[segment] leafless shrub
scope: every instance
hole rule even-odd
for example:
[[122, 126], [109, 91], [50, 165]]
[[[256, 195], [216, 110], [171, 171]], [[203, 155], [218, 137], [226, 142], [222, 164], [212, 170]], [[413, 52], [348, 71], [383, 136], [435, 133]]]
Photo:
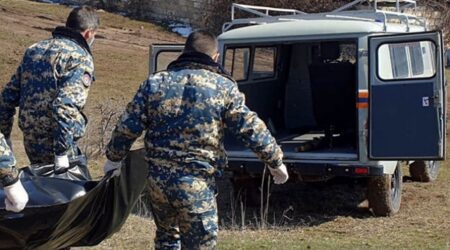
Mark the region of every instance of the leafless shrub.
[[426, 18], [431, 29], [441, 30], [444, 35], [444, 44], [450, 47], [450, 3], [445, 0], [423, 0], [419, 2], [419, 10], [421, 15]]
[[[243, 196], [242, 190], [240, 190], [236, 193], [231, 190], [230, 191], [230, 196], [229, 194], [230, 202], [230, 206], [225, 208], [225, 209], [229, 211], [230, 213], [227, 219], [229, 220], [230, 228], [235, 230], [239, 229], [244, 230], [246, 227], [246, 205], [245, 196]], [[226, 225], [226, 219], [221, 217], [222, 225]], [[218, 208], [223, 209], [222, 206]]]
[[111, 99], [104, 102], [100, 104], [96, 105], [90, 113], [92, 114], [89, 118], [89, 124], [86, 133], [85, 137], [80, 141], [80, 147], [87, 157], [91, 159], [104, 155], [106, 146], [111, 137], [111, 134], [120, 116], [125, 108], [125, 103], [124, 99], [118, 100]]
[[[240, 182], [233, 184], [235, 189], [228, 193], [226, 190], [219, 191], [219, 196], [218, 198], [221, 227], [227, 228], [233, 230], [245, 230], [249, 229], [264, 230], [270, 228], [279, 228], [293, 221], [292, 214], [294, 210], [293, 205], [280, 210], [277, 204], [272, 204], [271, 198], [273, 185], [271, 176], [266, 168], [257, 182], [258, 188], [246, 187], [244, 183], [242, 187]], [[228, 181], [228, 185], [232, 185], [230, 180], [221, 179], [222, 185]], [[229, 199], [230, 203], [224, 202], [224, 198]], [[258, 192], [257, 194], [248, 192]]]
[[140, 217], [149, 218], [153, 218], [153, 217], [150, 204], [149, 190], [146, 188], [141, 194], [132, 211], [132, 213]]
[[267, 166], [266, 166], [263, 171], [262, 178], [261, 177], [260, 196], [260, 221], [259, 228], [261, 229], [265, 229], [268, 224], [268, 214], [269, 208], [270, 194], [271, 194], [270, 190], [271, 178], [269, 174], [267, 172]]
[[126, 5], [126, 1], [120, 0], [90, 0], [86, 3], [93, 6], [94, 6], [98, 8], [107, 10], [112, 11], [117, 11], [122, 10], [124, 9]]
[[[258, 1], [254, 0], [241, 0], [237, 1], [233, 0], [218, 0], [214, 2], [214, 11], [205, 14], [205, 26], [219, 32], [222, 26], [222, 24], [230, 20], [231, 12], [231, 7], [232, 3], [248, 4], [255, 5], [280, 8], [295, 9], [306, 12], [310, 13], [323, 12], [330, 11], [339, 7], [347, 3], [351, 2], [351, 0], [281, 0], [262, 0]], [[238, 18], [254, 17], [241, 12], [235, 13]]]

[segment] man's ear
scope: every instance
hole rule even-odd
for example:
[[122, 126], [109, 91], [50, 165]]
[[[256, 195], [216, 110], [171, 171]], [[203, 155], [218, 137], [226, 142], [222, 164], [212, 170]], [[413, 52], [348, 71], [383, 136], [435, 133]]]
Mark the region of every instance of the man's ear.
[[91, 40], [95, 35], [96, 33], [97, 32], [91, 29], [88, 29], [80, 33], [84, 38], [87, 41]]
[[218, 51], [212, 58], [215, 62], [218, 62], [220, 54]]

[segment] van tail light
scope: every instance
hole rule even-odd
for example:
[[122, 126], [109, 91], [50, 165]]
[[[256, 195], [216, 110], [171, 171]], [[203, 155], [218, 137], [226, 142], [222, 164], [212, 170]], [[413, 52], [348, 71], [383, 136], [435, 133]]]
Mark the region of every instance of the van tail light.
[[366, 167], [356, 167], [354, 171], [355, 173], [356, 174], [361, 175], [365, 175], [369, 174], [369, 169]]

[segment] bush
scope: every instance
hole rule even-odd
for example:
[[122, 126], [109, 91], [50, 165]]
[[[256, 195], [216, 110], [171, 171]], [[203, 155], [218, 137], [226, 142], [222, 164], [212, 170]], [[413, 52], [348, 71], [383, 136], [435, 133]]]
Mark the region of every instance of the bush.
[[93, 159], [97, 158], [105, 154], [107, 144], [111, 137], [112, 132], [120, 116], [123, 112], [126, 106], [124, 98], [120, 100], [107, 100], [100, 104], [96, 105], [90, 113], [95, 115], [88, 116], [90, 117], [87, 129], [86, 134], [80, 142], [80, 146], [81, 150], [85, 153], [88, 158]]
[[[218, 0], [214, 2], [213, 11], [205, 15], [205, 19], [206, 21], [205, 26], [217, 31], [221, 31], [222, 24], [230, 20], [231, 14], [231, 7], [232, 3], [236, 3], [263, 6], [279, 8], [294, 9], [310, 13], [313, 13], [330, 11], [344, 5], [345, 4], [351, 2], [351, 0], [283, 0], [258, 0], [260, 1], [252, 0], [242, 0], [238, 1], [230, 0]], [[242, 13], [236, 13], [238, 18], [251, 17]], [[219, 15], [216, 13], [222, 13]]]

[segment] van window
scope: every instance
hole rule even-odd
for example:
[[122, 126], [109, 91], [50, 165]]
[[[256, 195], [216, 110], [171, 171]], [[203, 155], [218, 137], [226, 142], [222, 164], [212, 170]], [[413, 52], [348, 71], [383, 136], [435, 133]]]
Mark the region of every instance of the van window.
[[252, 71], [252, 78], [255, 79], [261, 79], [273, 77], [275, 73], [276, 48], [274, 47], [258, 47], [256, 48], [255, 48], [253, 68]]
[[419, 76], [423, 74], [424, 72], [424, 66], [422, 54], [422, 48], [420, 47], [420, 43], [413, 43], [409, 45], [409, 50], [411, 61], [412, 70], [412, 74], [415, 76]]
[[435, 59], [435, 44], [430, 41], [421, 41], [417, 42], [385, 44], [384, 44], [379, 47], [377, 56], [378, 66], [378, 75], [383, 80], [411, 79], [418, 78], [427, 78], [431, 77], [436, 73], [434, 61]]
[[233, 77], [236, 81], [240, 81], [248, 79], [249, 64], [250, 48], [230, 48], [226, 50], [225, 57], [224, 67]]
[[181, 52], [169, 51], [163, 51], [159, 53], [158, 53], [156, 57], [156, 67], [155, 72], [161, 71], [162, 70], [166, 70], [168, 65], [173, 61], [177, 59], [181, 54]]
[[391, 60], [393, 63], [393, 72], [394, 78], [398, 79], [399, 78], [408, 78], [409, 74], [408, 67], [407, 48], [401, 45], [395, 44], [394, 45], [390, 45], [391, 56]]

